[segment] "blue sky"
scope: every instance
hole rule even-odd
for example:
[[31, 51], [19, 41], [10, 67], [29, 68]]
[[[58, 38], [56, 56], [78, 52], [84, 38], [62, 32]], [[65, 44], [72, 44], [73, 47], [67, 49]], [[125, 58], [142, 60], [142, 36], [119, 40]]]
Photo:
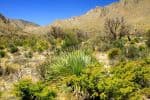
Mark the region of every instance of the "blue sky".
[[41, 25], [46, 25], [53, 22], [54, 21], [60, 19], [71, 18], [69, 17], [81, 15], [85, 13], [89, 10], [96, 7], [97, 6], [104, 6], [109, 4], [113, 2], [115, 2], [118, 0], [0, 0], [0, 13], [1, 13], [10, 18], [21, 19], [27, 20], [33, 22], [34, 22]]

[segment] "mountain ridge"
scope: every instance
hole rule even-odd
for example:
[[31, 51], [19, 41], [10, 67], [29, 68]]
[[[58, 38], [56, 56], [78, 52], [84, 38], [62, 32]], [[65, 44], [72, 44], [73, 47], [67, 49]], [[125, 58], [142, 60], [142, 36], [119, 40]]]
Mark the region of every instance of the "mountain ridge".
[[38, 34], [42, 34], [49, 33], [51, 29], [51, 26], [55, 26], [64, 28], [79, 29], [84, 31], [90, 34], [94, 34], [99, 32], [103, 30], [105, 19], [109, 18], [120, 17], [124, 17], [129, 25], [131, 25], [133, 30], [139, 29], [140, 30], [145, 30], [149, 29], [150, 25], [150, 8], [149, 3], [150, 5], [150, 0], [118, 0], [120, 1], [111, 4], [104, 7], [100, 7], [98, 6], [95, 8], [90, 10], [86, 13], [80, 16], [77, 16], [73, 17], [63, 20], [58, 20], [53, 23], [46, 26], [40, 26], [32, 22], [22, 20], [18, 20], [8, 19], [1, 15], [1, 19], [5, 20], [4, 22], [10, 23], [12, 26], [20, 29], [24, 31], [25, 32]]
[[149, 3], [150, 5], [150, 0], [121, 0], [118, 2], [116, 2], [104, 7], [97, 7], [94, 9], [92, 9], [85, 14], [78, 17], [74, 17], [69, 19], [63, 20], [58, 20], [51, 25], [58, 26], [66, 28], [71, 28], [76, 27], [82, 29], [91, 33], [95, 32], [95, 33], [100, 31], [102, 30], [105, 19], [111, 17], [124, 17], [130, 25], [131, 24], [134, 28], [135, 29], [148, 29], [150, 25], [150, 20], [149, 22], [150, 16], [150, 8]]

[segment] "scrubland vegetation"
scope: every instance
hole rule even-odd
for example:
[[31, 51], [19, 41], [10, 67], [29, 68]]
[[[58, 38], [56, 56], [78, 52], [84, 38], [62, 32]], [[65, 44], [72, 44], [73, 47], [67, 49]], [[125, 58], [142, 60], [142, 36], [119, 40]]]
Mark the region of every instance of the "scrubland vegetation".
[[[30, 35], [32, 36], [25, 35], [5, 34], [0, 37], [0, 58], [1, 64], [4, 59], [9, 59], [10, 55], [15, 56], [21, 55], [27, 59], [31, 59], [35, 57], [35, 53], [42, 54], [47, 58], [40, 65], [36, 65], [36, 71], [40, 77], [38, 81], [34, 81], [30, 78], [21, 78], [16, 82], [14, 84], [11, 93], [15, 99], [28, 100], [53, 100], [57, 99], [74, 100], [143, 100], [150, 98], [150, 37], [150, 31], [143, 32], [139, 35], [135, 34], [131, 34], [129, 26], [123, 18], [111, 18], [106, 20], [104, 27], [104, 30], [98, 33], [91, 38], [87, 36], [86, 32], [78, 29], [64, 29], [60, 27], [53, 26], [50, 32], [46, 34], [40, 35]], [[19, 64], [15, 63], [11, 64], [0, 65], [0, 77], [5, 78], [18, 73], [21, 68]], [[98, 53], [102, 53], [107, 55], [109, 63], [109, 66], [107, 67], [97, 59], [95, 54], [100, 54]], [[0, 95], [3, 100], [4, 94], [1, 89]]]
[[[41, 27], [33, 23], [18, 20], [9, 20], [0, 14], [0, 100], [150, 100], [150, 43], [149, 0], [119, 0], [119, 2], [103, 8], [97, 7], [84, 15], [79, 17], [75, 17], [64, 21], [59, 21], [49, 26]], [[123, 16], [125, 17], [118, 17]]]

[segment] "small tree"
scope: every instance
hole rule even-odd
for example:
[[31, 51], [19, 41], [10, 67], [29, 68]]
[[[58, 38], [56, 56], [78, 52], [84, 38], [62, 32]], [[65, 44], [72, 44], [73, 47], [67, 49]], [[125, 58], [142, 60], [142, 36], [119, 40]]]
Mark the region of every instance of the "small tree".
[[122, 16], [121, 18], [117, 17], [115, 18], [107, 18], [105, 22], [104, 27], [105, 31], [111, 40], [115, 40], [119, 38], [119, 39], [126, 35], [128, 35], [130, 31], [129, 28], [129, 27], [126, 22], [124, 18]]
[[51, 35], [55, 38], [63, 38], [63, 34], [64, 36], [63, 31], [61, 27], [54, 26], [51, 26], [51, 31], [49, 35]]

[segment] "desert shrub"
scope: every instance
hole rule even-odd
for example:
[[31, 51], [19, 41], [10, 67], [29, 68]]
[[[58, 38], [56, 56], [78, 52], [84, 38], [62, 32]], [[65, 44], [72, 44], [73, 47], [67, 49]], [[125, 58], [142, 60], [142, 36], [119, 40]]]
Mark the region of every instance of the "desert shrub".
[[48, 42], [44, 40], [39, 40], [33, 48], [33, 50], [40, 52], [41, 52], [48, 49], [49, 47]]
[[150, 30], [148, 30], [146, 34], [147, 38], [146, 44], [149, 48], [150, 46]]
[[149, 52], [150, 52], [148, 48], [146, 47], [148, 46], [142, 45], [141, 45], [137, 48], [139, 48], [139, 57], [144, 58], [149, 56]]
[[63, 51], [69, 48], [77, 48], [79, 44], [87, 39], [87, 37], [86, 33], [78, 29], [67, 29], [63, 28], [65, 29], [58, 27], [52, 26], [51, 29], [51, 31], [46, 35], [48, 40], [51, 44], [52, 48], [52, 50], [56, 51], [56, 53], [58, 53], [63, 50]]
[[24, 57], [31, 58], [33, 57], [33, 54], [30, 50], [30, 52], [26, 52], [24, 55], [26, 56]]
[[33, 36], [31, 36], [29, 37], [25, 39], [24, 39], [23, 43], [24, 45], [22, 46], [27, 47], [33, 48], [36, 44], [38, 40], [37, 37]]
[[4, 67], [0, 66], [0, 76], [2, 76], [4, 71], [3, 72], [3, 68]]
[[103, 37], [101, 33], [100, 33], [98, 34], [94, 37], [93, 38], [91, 41], [91, 44], [96, 51], [103, 51], [101, 52], [109, 50], [112, 46], [112, 45], [108, 39], [107, 41], [104, 35]]
[[107, 42], [103, 42], [99, 43], [98, 47], [99, 49], [97, 50], [104, 52], [109, 50], [112, 46], [112, 44]]
[[4, 75], [5, 76], [15, 73], [19, 71], [20, 67], [18, 64], [6, 64], [5, 67], [1, 66], [0, 67], [0, 76]]
[[48, 40], [44, 37], [40, 36], [42, 37], [36, 36], [32, 36], [27, 38], [24, 40], [24, 47], [27, 48], [31, 48], [31, 50], [41, 52], [48, 49], [49, 48], [49, 44]]
[[82, 98], [90, 100], [90, 99], [92, 100], [99, 99], [99, 91], [97, 85], [97, 84], [101, 79], [101, 77], [105, 77], [106, 76], [102, 73], [105, 73], [106, 75], [107, 71], [103, 69], [101, 65], [92, 65], [90, 66], [83, 70], [83, 71], [80, 77], [78, 76], [71, 76], [66, 79], [66, 84], [69, 88], [70, 86], [75, 95], [79, 96], [77, 97], [83, 96]]
[[9, 47], [9, 51], [12, 53], [16, 53], [18, 50], [17, 46], [13, 45], [15, 44], [10, 44]]
[[128, 58], [134, 59], [139, 57], [139, 49], [133, 44], [128, 44], [130, 45], [126, 47], [125, 50], [125, 56]]
[[30, 80], [22, 80], [18, 82], [18, 83], [13, 86], [15, 86], [14, 91], [15, 95], [20, 97], [21, 99], [22, 100], [53, 100], [56, 95], [57, 94], [43, 83], [39, 82], [38, 83], [34, 83]]
[[108, 58], [110, 59], [114, 59], [120, 56], [121, 52], [121, 50], [117, 48], [115, 48], [111, 49], [108, 53]]
[[124, 45], [125, 45], [127, 41], [123, 38], [121, 39], [120, 39], [113, 41], [113, 47], [116, 48], [124, 49]]
[[6, 65], [4, 69], [4, 75], [9, 75], [15, 73], [19, 71], [20, 67], [18, 64], [8, 64], [10, 63], [6, 64]]
[[63, 43], [62, 47], [65, 48], [72, 46], [75, 46], [79, 43], [76, 33], [70, 32], [71, 33], [67, 33], [64, 39], [64, 43]]
[[24, 39], [25, 41], [28, 37], [21, 35], [23, 36], [17, 36], [13, 38], [12, 39], [13, 43], [17, 46], [23, 46], [24, 44]]
[[1, 58], [5, 57], [6, 53], [4, 51], [0, 50], [0, 58]]
[[[138, 95], [139, 97], [139, 98], [143, 98], [144, 95], [147, 98], [149, 98], [150, 80], [149, 81], [150, 73], [150, 67], [148, 62], [149, 60], [147, 59], [148, 61], [142, 60], [126, 62], [121, 63], [121, 64], [111, 68], [110, 71], [107, 71], [104, 67], [100, 66], [96, 66], [88, 67], [85, 69], [84, 69], [82, 74], [80, 75], [82, 76], [72, 76], [67, 79], [66, 84], [69, 87], [71, 87], [72, 91], [77, 94], [76, 95], [80, 96], [84, 96], [85, 99], [92, 100], [98, 100], [96, 99], [104, 100], [108, 100], [112, 99], [119, 100], [124, 100], [125, 97], [128, 100], [137, 100], [132, 98], [137, 98]], [[136, 96], [135, 94], [139, 93]]]
[[5, 46], [1, 44], [0, 46], [0, 50], [4, 49], [5, 47]]
[[135, 37], [132, 41], [136, 43], [139, 43], [140, 42], [140, 38], [139, 37]]
[[0, 99], [2, 95], [2, 91], [0, 91]]
[[146, 99], [150, 97], [150, 88], [143, 88], [145, 89], [138, 90], [138, 91], [133, 93], [130, 95], [129, 96], [130, 100], [141, 100], [145, 98]]
[[40, 75], [40, 77], [43, 81], [44, 80], [46, 79], [47, 69], [49, 67], [49, 63], [51, 62], [46, 61], [45, 62], [38, 66], [37, 65], [37, 70]]

